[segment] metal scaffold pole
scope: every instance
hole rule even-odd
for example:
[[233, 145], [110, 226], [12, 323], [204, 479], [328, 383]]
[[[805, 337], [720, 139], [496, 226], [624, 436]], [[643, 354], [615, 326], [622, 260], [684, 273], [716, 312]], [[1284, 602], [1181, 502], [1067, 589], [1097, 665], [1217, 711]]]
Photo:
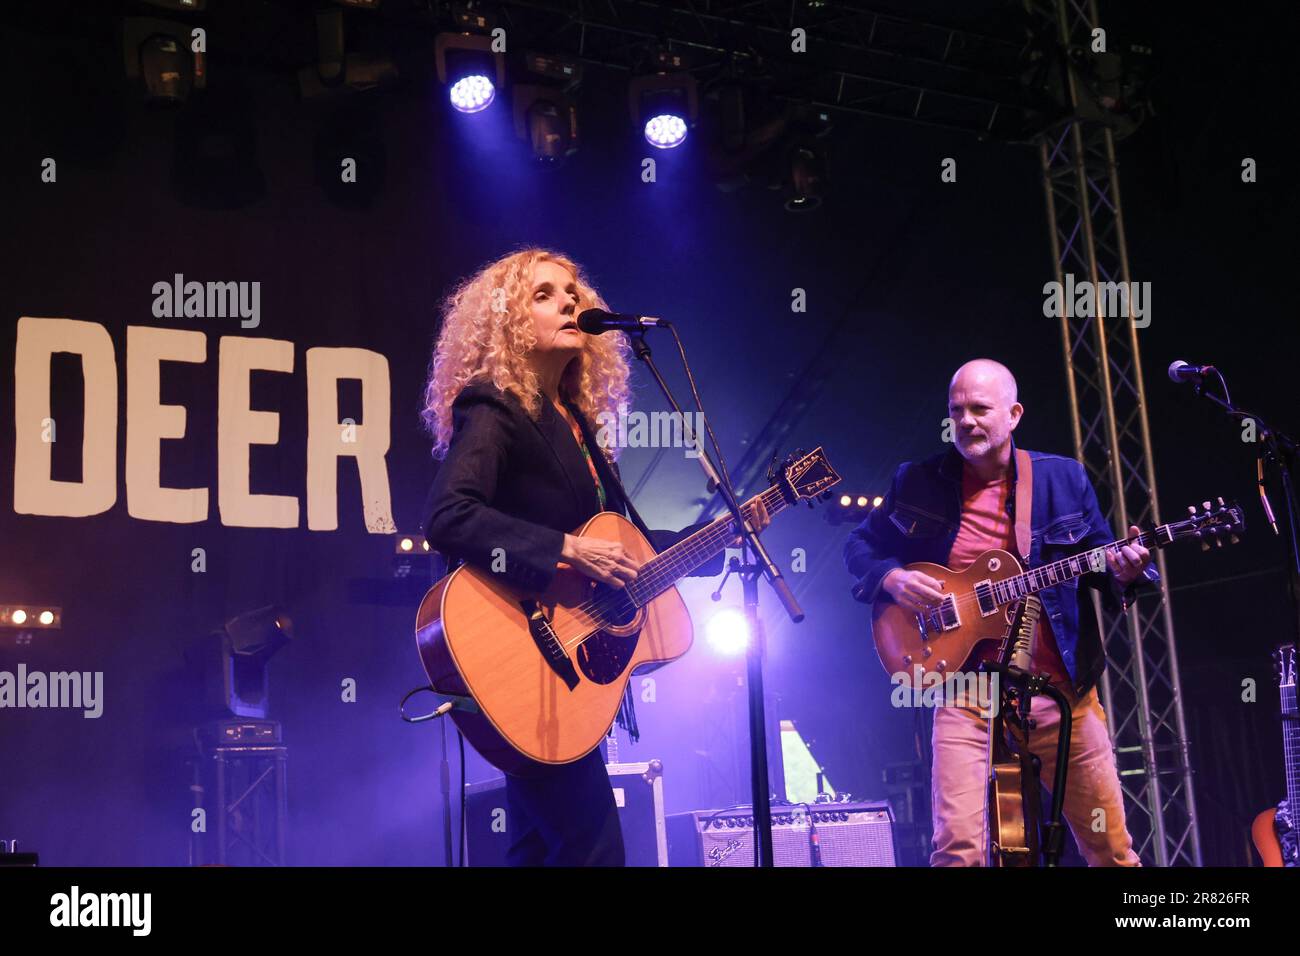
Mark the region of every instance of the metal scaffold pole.
[[[1201, 866], [1202, 862], [1167, 574], [1163, 551], [1154, 552], [1161, 579], [1161, 595], [1139, 598], [1123, 614], [1106, 611], [1094, 591], [1093, 600], [1108, 663], [1101, 687], [1135, 849], [1145, 864]], [[1055, 276], [1064, 289], [1069, 274], [1102, 290], [1105, 283], [1121, 282], [1132, 289], [1112, 127], [1081, 109], [1090, 93], [1080, 74], [1099, 24], [1095, 0], [1056, 0], [1034, 4], [1034, 14], [1051, 24], [1058, 43], [1066, 116], [1038, 136]], [[1128, 314], [1106, 315], [1099, 293], [1094, 316], [1075, 316], [1062, 296], [1060, 324], [1076, 457], [1084, 464], [1118, 537], [1132, 524], [1148, 527], [1161, 522], [1139, 347], [1140, 328], [1131, 297], [1125, 298]]]

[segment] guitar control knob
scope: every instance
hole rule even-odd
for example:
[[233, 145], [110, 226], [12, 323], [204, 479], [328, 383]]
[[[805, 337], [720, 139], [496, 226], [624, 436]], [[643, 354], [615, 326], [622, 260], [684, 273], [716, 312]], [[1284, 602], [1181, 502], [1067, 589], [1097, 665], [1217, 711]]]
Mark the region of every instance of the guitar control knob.
[[935, 666], [938, 671], [942, 672], [946, 671], [947, 663], [945, 659], [940, 659]]
[[909, 666], [913, 663], [913, 659], [911, 655], [904, 655], [902, 659], [904, 665]]
[[932, 653], [932, 649], [928, 647], [924, 647], [922, 653], [923, 658], [929, 658]]

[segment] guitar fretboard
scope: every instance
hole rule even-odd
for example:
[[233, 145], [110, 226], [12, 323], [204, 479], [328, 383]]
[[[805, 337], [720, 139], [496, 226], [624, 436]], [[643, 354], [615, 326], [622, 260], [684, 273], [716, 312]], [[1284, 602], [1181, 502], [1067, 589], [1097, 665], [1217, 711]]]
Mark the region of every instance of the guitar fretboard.
[[1300, 806], [1297, 802], [1300, 797], [1300, 715], [1297, 711], [1296, 683], [1279, 685], [1283, 730], [1283, 751], [1286, 780], [1286, 789], [1289, 806], [1293, 808]]
[[992, 584], [992, 594], [998, 605], [1008, 604], [1044, 589], [1089, 573], [1106, 571], [1106, 553], [1118, 553], [1122, 547], [1136, 544], [1149, 548], [1162, 547], [1176, 538], [1169, 525], [1161, 525], [1152, 531], [1121, 540], [1034, 568]]
[[[728, 513], [656, 556], [639, 569], [637, 578], [626, 587], [627, 594], [637, 606], [642, 606], [669, 589], [681, 578], [687, 575], [721, 552], [737, 533], [734, 516]], [[778, 487], [774, 486], [742, 504], [741, 510], [747, 520], [752, 519], [756, 502], [761, 499], [769, 516], [775, 516], [787, 506], [788, 502]]]

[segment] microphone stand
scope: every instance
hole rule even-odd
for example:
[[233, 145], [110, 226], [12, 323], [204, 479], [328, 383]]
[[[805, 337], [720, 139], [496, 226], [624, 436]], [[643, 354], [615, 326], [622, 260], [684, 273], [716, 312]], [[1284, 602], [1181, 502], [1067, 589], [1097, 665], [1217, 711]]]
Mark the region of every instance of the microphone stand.
[[[720, 494], [744, 540], [746, 561], [735, 569], [743, 581], [744, 611], [751, 637], [747, 650], [747, 670], [752, 803], [753, 808], [756, 866], [773, 867], [770, 799], [771, 795], [767, 755], [767, 742], [762, 663], [765, 639], [758, 607], [758, 577], [760, 573], [766, 578], [794, 623], [802, 622], [804, 615], [787, 583], [764, 547], [756, 531], [741, 511], [728, 477], [718, 471], [710, 460], [701, 437], [690, 433], [688, 420], [654, 362], [643, 332], [631, 337], [634, 353], [648, 368], [673, 410], [682, 418], [684, 434], [694, 438], [700, 464], [708, 480], [709, 489]], [[676, 330], [668, 323], [661, 321], [659, 327], [668, 327], [676, 339]], [[690, 373], [681, 344], [678, 340], [688, 377]]]
[[1259, 416], [1232, 405], [1222, 374], [1214, 370], [1224, 389], [1224, 399], [1206, 391], [1204, 377], [1195, 383], [1193, 392], [1217, 405], [1230, 417], [1239, 421], [1252, 420], [1258, 430], [1256, 475], [1261, 505], [1276, 536], [1281, 534], [1268, 496], [1265, 481], [1269, 468], [1276, 468], [1280, 476], [1287, 519], [1288, 541], [1288, 588], [1293, 610], [1292, 624], [1296, 632], [1296, 637], [1300, 640], [1300, 541], [1293, 473], [1297, 452], [1297, 443], [1284, 433], [1274, 430]]

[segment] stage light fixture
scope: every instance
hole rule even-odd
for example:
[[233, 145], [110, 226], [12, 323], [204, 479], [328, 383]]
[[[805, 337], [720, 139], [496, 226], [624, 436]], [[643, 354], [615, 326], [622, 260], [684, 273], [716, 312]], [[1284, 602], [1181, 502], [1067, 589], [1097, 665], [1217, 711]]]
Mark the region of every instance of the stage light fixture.
[[849, 493], [842, 493], [838, 499], [840, 507], [829, 509], [823, 512], [825, 519], [832, 524], [858, 523], [865, 519], [873, 510], [880, 507], [883, 503], [883, 496], [876, 495]]
[[[435, 553], [423, 534], [399, 534], [394, 535], [394, 551], [392, 561], [392, 578], [399, 581], [409, 581], [414, 582], [426, 590], [431, 574], [435, 580], [442, 576], [445, 569], [445, 564], [441, 556]], [[417, 601], [422, 596], [422, 592], [414, 597]], [[410, 600], [403, 595], [404, 600]]]
[[201, 669], [207, 707], [221, 714], [266, 719], [269, 699], [267, 664], [272, 656], [292, 639], [293, 629], [291, 619], [276, 606], [267, 606], [241, 614], [227, 621], [225, 627], [201, 640], [195, 647], [196, 663]]
[[516, 136], [529, 142], [533, 155], [541, 164], [558, 165], [578, 150], [578, 126], [576, 101], [571, 94], [581, 81], [582, 69], [579, 61], [552, 54], [529, 52], [524, 55], [524, 70], [539, 79], [540, 83], [514, 84], [512, 91], [512, 119]]
[[685, 70], [680, 56], [661, 50], [656, 56], [656, 72], [634, 77], [629, 84], [629, 113], [642, 132], [648, 144], [661, 149], [675, 148], [685, 142], [690, 128], [698, 119], [698, 92], [695, 78]]
[[826, 181], [825, 154], [820, 148], [806, 143], [794, 145], [789, 157], [789, 170], [786, 186], [787, 196], [783, 207], [790, 212], [809, 211], [818, 208], [822, 202]]
[[661, 113], [651, 117], [646, 123], [644, 129], [645, 138], [650, 144], [659, 148], [673, 148], [681, 144], [685, 141], [688, 129], [685, 119], [678, 113]]
[[307, 99], [341, 92], [364, 91], [393, 85], [400, 76], [395, 62], [387, 56], [371, 54], [346, 52], [343, 11], [338, 9], [321, 9], [316, 14], [317, 62], [299, 69], [298, 76], [300, 97]]
[[396, 535], [395, 546], [395, 553], [403, 556], [423, 553], [428, 554], [432, 550], [427, 540], [421, 535], [408, 535]]
[[487, 36], [462, 33], [439, 33], [435, 39], [435, 64], [439, 81], [448, 87], [449, 102], [457, 111], [469, 114], [480, 112], [489, 107], [496, 98], [496, 92], [505, 86], [505, 70], [504, 55], [492, 51], [492, 39]]
[[62, 608], [39, 605], [0, 605], [0, 628], [23, 629], [51, 629], [62, 628]]
[[776, 176], [766, 168], [780, 162], [770, 158], [786, 134], [787, 126], [793, 111], [789, 104], [773, 99], [761, 78], [734, 77], [713, 86], [705, 97], [706, 162], [715, 183], [722, 192], [732, 192], [754, 181], [765, 183]]
[[735, 608], [726, 608], [711, 616], [707, 626], [708, 642], [716, 653], [725, 656], [734, 656], [744, 653], [749, 644], [750, 637], [748, 623], [743, 612]]
[[576, 152], [578, 147], [577, 108], [574, 99], [561, 91], [536, 85], [516, 85], [512, 91], [512, 110], [515, 135], [529, 142], [533, 155], [540, 163], [557, 165]]
[[192, 90], [206, 88], [206, 53], [191, 51], [191, 27], [183, 23], [147, 17], [131, 17], [123, 20], [123, 47], [125, 71], [128, 78], [143, 80], [148, 104], [175, 105], [185, 101]]

